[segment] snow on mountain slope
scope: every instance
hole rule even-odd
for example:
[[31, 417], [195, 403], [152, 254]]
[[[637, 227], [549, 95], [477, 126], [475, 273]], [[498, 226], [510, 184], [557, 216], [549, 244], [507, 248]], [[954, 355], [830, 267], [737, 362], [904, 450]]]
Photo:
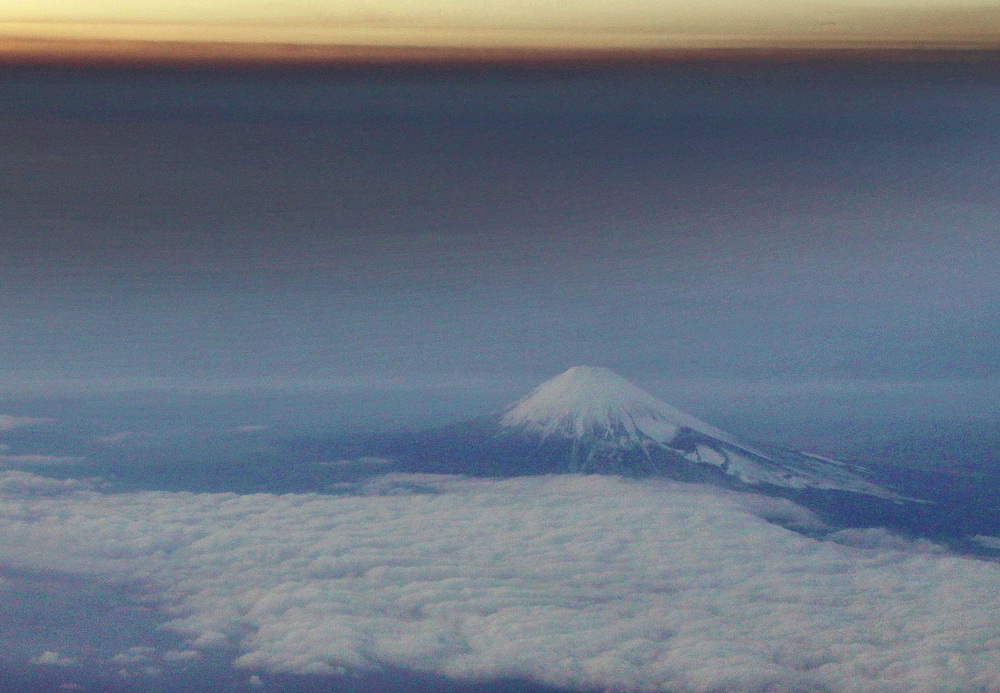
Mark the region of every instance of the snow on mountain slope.
[[768, 447], [766, 452], [658, 400], [607, 368], [576, 366], [544, 383], [505, 412], [500, 421], [501, 435], [537, 438], [541, 445], [567, 441], [571, 444], [569, 463], [572, 471], [629, 473], [677, 467], [679, 461], [703, 469], [712, 468], [741, 483], [799, 489], [807, 488], [841, 490], [886, 498], [899, 498], [894, 493], [866, 480], [861, 469], [839, 461], [789, 450]]
[[575, 366], [544, 383], [509, 409], [503, 416], [501, 424], [506, 427], [522, 427], [536, 430], [544, 436], [558, 434], [579, 437], [625, 430], [631, 439], [637, 440], [641, 435], [660, 443], [673, 439], [682, 428], [688, 428], [736, 445], [740, 445], [732, 436], [655, 398], [607, 368], [582, 366]]

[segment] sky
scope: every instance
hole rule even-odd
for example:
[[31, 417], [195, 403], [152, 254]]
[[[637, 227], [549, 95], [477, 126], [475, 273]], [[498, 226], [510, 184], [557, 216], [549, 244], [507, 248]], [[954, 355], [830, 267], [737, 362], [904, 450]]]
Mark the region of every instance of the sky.
[[765, 68], [729, 63], [640, 69], [352, 70], [324, 72], [8, 72], [2, 77], [3, 185], [1, 388], [6, 392], [272, 388], [446, 388], [495, 407], [575, 364], [608, 366], [675, 406], [745, 409], [784, 399], [809, 407], [821, 402], [971, 416], [995, 411], [998, 339], [998, 220], [997, 80], [989, 65], [775, 64]]
[[710, 0], [706, 2], [629, 0], [610, 3], [587, 0], [567, 5], [559, 0], [483, 2], [472, 0], [417, 0], [403, 3], [384, 0], [301, 0], [249, 3], [228, 0], [168, 2], [100, 2], [17, 0], [0, 8], [0, 34], [11, 38], [271, 42], [389, 46], [572, 48], [653, 48], [676, 47], [847, 45], [910, 47], [914, 45], [964, 46], [995, 45], [1000, 34], [1000, 14], [994, 0], [842, 0], [804, 3], [787, 0]]

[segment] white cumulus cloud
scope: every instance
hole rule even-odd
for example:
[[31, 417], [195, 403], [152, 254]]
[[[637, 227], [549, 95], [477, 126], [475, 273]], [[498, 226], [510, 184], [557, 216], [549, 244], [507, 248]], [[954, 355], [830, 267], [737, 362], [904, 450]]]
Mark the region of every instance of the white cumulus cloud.
[[972, 540], [988, 548], [1000, 550], [1000, 537], [978, 535], [972, 537]]
[[153, 661], [156, 652], [156, 648], [145, 646], [133, 646], [126, 650], [115, 655], [111, 659], [112, 662], [120, 664], [125, 663], [145, 663]]
[[[0, 476], [0, 509], [9, 509], [13, 503], [8, 499], [20, 496], [34, 496], [55, 495], [93, 488], [94, 484], [93, 480], [69, 479], [54, 479], [23, 471], [1, 471]], [[8, 498], [6, 503], [2, 500], [3, 495]]]
[[140, 581], [155, 588], [171, 629], [187, 638], [192, 651], [228, 645], [239, 650], [235, 665], [257, 672], [327, 673], [401, 667], [470, 679], [517, 677], [583, 689], [690, 692], [784, 690], [841, 693], [931, 693], [1000, 690], [1000, 617], [1000, 565], [948, 554], [932, 544], [902, 540], [882, 530], [840, 533], [823, 542], [777, 525], [818, 526], [812, 514], [788, 502], [732, 494], [700, 486], [585, 476], [566, 476], [492, 480], [407, 476], [386, 477], [355, 496], [155, 493], [105, 494], [86, 489], [54, 494], [22, 493], [0, 475], [0, 560], [21, 568], [69, 570], [107, 579]]
[[30, 661], [34, 664], [66, 667], [78, 665], [78, 660], [74, 658], [65, 656], [55, 651], [45, 651]]
[[31, 426], [45, 424], [54, 422], [56, 420], [49, 418], [45, 418], [21, 416], [16, 416], [4, 414], [0, 414], [0, 431], [6, 431], [21, 427]]
[[84, 462], [86, 458], [78, 456], [63, 456], [40, 454], [0, 454], [0, 465], [15, 466], [54, 465], [73, 464]]

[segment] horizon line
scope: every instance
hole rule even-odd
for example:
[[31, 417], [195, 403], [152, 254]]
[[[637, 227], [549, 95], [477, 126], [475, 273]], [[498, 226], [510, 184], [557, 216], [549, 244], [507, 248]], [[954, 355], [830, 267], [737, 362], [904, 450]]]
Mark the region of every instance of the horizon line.
[[698, 45], [614, 47], [570, 46], [464, 46], [381, 44], [345, 44], [127, 39], [28, 38], [0, 36], [0, 66], [127, 67], [239, 67], [310, 67], [364, 65], [524, 65], [680, 63], [691, 61], [732, 62], [761, 60], [781, 62], [866, 60], [892, 62], [1000, 62], [1000, 41], [970, 41], [964, 42], [915, 40], [908, 42], [837, 41], [833, 42], [806, 41], [709, 43]]

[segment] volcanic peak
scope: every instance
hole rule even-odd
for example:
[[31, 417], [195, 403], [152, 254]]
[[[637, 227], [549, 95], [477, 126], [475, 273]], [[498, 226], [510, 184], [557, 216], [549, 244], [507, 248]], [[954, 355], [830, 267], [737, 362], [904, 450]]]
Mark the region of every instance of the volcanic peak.
[[547, 437], [553, 435], [576, 438], [592, 435], [604, 436], [621, 434], [633, 439], [645, 437], [662, 443], [673, 439], [681, 428], [689, 428], [711, 436], [737, 444], [729, 435], [655, 398], [609, 369], [601, 367], [575, 366], [544, 383], [506, 411], [500, 422], [504, 428], [526, 429]]

